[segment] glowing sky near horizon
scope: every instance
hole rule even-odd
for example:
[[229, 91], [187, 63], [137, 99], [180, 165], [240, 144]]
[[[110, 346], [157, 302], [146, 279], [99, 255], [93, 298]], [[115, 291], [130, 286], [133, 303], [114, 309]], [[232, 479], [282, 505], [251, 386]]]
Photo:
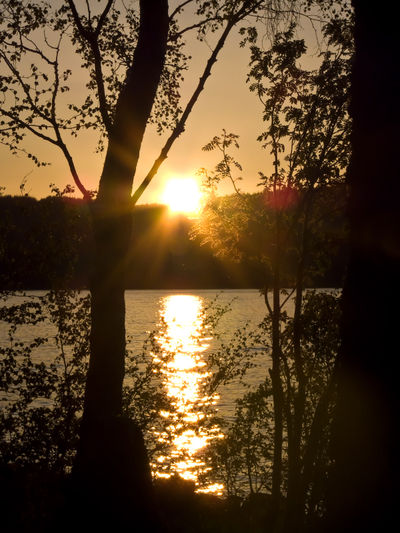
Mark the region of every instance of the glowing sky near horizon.
[[[156, 176], [142, 197], [139, 203], [160, 203], [167, 183], [171, 176], [194, 176], [201, 167], [212, 169], [219, 159], [217, 152], [202, 152], [202, 147], [215, 135], [221, 134], [222, 129], [240, 135], [240, 150], [234, 154], [242, 164], [244, 180], [241, 185], [245, 190], [251, 192], [256, 190], [259, 171], [270, 172], [271, 164], [267, 152], [263, 151], [256, 139], [263, 129], [261, 104], [255, 94], [250, 92], [246, 83], [249, 59], [249, 49], [239, 47], [240, 38], [236, 31], [230, 36], [215, 65], [203, 91], [188, 120], [184, 132], [176, 141]], [[6, 187], [5, 194], [19, 194], [21, 182], [26, 181], [24, 192], [39, 198], [50, 195], [49, 185], [53, 183], [62, 190], [67, 184], [74, 184], [66, 161], [58, 148], [34, 138], [28, 138], [26, 145], [27, 150], [52, 164], [46, 167], [37, 168], [25, 155], [13, 156], [7, 147], [0, 145], [0, 164], [2, 169], [0, 185]], [[104, 154], [95, 153], [97, 134], [81, 130], [77, 139], [69, 138], [67, 143], [75, 161], [81, 180], [88, 190], [97, 189], [103, 162]], [[188, 51], [192, 57], [181, 91], [183, 108], [191, 95], [206, 64], [212, 42], [198, 42], [193, 34], [188, 40]], [[149, 126], [146, 131], [134, 185], [134, 189], [142, 180], [159, 154], [169, 132], [159, 136], [154, 127]], [[84, 91], [87, 73], [80, 68], [81, 59], [67, 50], [62, 57], [75, 74], [69, 97], [73, 101], [75, 96]], [[224, 194], [233, 192], [228, 182], [220, 191]]]

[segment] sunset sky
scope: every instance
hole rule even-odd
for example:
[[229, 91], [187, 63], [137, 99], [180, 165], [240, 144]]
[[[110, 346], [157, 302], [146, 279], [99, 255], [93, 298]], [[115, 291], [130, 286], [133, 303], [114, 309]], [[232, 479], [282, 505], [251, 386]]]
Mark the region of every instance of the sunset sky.
[[[161, 202], [169, 179], [195, 177], [199, 168], [204, 167], [211, 169], [218, 160], [218, 153], [205, 153], [200, 149], [215, 135], [220, 135], [222, 128], [240, 135], [241, 150], [236, 154], [243, 167], [243, 181], [240, 186], [249, 192], [255, 191], [258, 180], [258, 171], [270, 172], [269, 154], [262, 150], [255, 139], [262, 130], [261, 105], [256, 96], [249, 91], [246, 81], [250, 51], [238, 47], [239, 37], [234, 32], [223, 50], [187, 123], [186, 130], [174, 144], [167, 159], [161, 167], [158, 174], [142, 197], [140, 203]], [[44, 160], [50, 162], [50, 166], [38, 168], [22, 154], [18, 157], [11, 155], [7, 147], [0, 145], [0, 163], [2, 170], [1, 185], [6, 186], [6, 194], [19, 194], [20, 185], [26, 175], [25, 192], [38, 198], [46, 196], [50, 193], [49, 184], [53, 183], [62, 190], [66, 184], [73, 184], [67, 164], [59, 149], [35, 139], [30, 139], [26, 146]], [[97, 137], [88, 131], [80, 132], [78, 139], [71, 139], [68, 144], [82, 181], [87, 189], [96, 189], [102, 168], [103, 154], [93, 153]], [[201, 74], [210, 51], [209, 44], [197, 42], [194, 34], [188, 39], [192, 60], [182, 88], [182, 106], [186, 103]], [[145, 175], [165, 142], [166, 134], [160, 136], [149, 126], [142, 147], [141, 157], [134, 185], [138, 185]], [[79, 63], [67, 50], [63, 57], [73, 69], [75, 76], [71, 91], [67, 95], [72, 102], [75, 95], [82, 96], [84, 89], [83, 73], [79, 79]], [[232, 193], [230, 185], [221, 188], [222, 193]], [[305, 30], [310, 34], [310, 27]]]

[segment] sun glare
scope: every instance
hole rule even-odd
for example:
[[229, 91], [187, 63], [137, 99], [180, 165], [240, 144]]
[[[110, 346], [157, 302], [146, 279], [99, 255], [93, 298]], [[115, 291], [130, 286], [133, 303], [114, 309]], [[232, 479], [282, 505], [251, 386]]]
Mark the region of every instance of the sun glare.
[[162, 203], [167, 205], [172, 213], [183, 213], [189, 215], [194, 215], [198, 213], [200, 209], [202, 194], [200, 190], [199, 185], [196, 179], [191, 177], [186, 177], [184, 178], [170, 178], [167, 182], [161, 198]]
[[[163, 297], [160, 311], [161, 327], [159, 334], [156, 339], [162, 351], [156, 355], [166, 359], [160, 373], [173, 409], [160, 411], [161, 416], [167, 420], [167, 426], [164, 433], [160, 432], [156, 435], [160, 444], [170, 444], [169, 452], [157, 459], [153, 466], [156, 477], [169, 477], [175, 473], [187, 480], [193, 480], [197, 485], [200, 475], [208, 469], [201, 453], [213, 440], [223, 438], [220, 428], [212, 422], [209, 409], [218, 399], [218, 395], [207, 395], [203, 387], [209, 375], [205, 365], [204, 353], [209, 346], [210, 340], [203, 322], [204, 303], [201, 297], [190, 294], [174, 294]], [[216, 484], [203, 487], [201, 491], [221, 494], [224, 486]], [[200, 424], [202, 420], [209, 423]]]

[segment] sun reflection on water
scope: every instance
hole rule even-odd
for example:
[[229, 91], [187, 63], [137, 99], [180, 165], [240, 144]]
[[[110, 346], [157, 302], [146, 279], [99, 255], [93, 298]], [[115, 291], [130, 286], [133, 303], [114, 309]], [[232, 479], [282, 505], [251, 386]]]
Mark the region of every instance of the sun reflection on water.
[[[169, 456], [160, 456], [152, 467], [157, 477], [169, 477], [174, 474], [178, 474], [183, 478], [197, 483], [199, 477], [207, 468], [199, 453], [204, 450], [210, 441], [221, 436], [218, 426], [210, 422], [210, 406], [215, 404], [218, 396], [205, 396], [202, 387], [208, 375], [204, 358], [204, 352], [210, 345], [203, 322], [203, 303], [201, 298], [194, 295], [168, 295], [162, 299], [160, 312], [161, 330], [157, 340], [160, 346], [163, 363], [163, 379], [172, 407], [171, 412], [165, 410], [160, 414], [169, 421], [168, 435], [158, 435], [160, 443], [168, 439], [172, 443]], [[221, 493], [224, 487], [218, 483], [198, 489], [204, 492]]]

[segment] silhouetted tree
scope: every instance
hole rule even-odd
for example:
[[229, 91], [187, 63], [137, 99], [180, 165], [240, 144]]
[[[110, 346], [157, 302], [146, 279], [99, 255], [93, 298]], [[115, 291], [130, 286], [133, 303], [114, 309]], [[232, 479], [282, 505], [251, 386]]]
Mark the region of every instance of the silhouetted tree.
[[[214, 138], [204, 149], [218, 149], [223, 157], [212, 174], [206, 176], [211, 187], [224, 178], [230, 179], [238, 195], [230, 200], [215, 198], [210, 203], [200, 230], [206, 238], [226, 250], [234, 249], [239, 256], [254, 255], [265, 270], [265, 299], [270, 319], [271, 353], [271, 380], [274, 414], [274, 448], [272, 486], [272, 496], [275, 508], [279, 510], [282, 491], [286, 493], [285, 532], [301, 527], [305, 519], [305, 504], [317, 448], [313, 443], [323, 431], [323, 424], [314, 421], [312, 433], [306, 425], [306, 407], [312, 375], [307, 369], [306, 340], [304, 336], [303, 306], [304, 290], [310, 282], [310, 273], [317, 271], [332, 252], [326, 238], [324, 219], [333, 222], [335, 210], [344, 209], [344, 178], [350, 154], [348, 105], [350, 68], [352, 55], [352, 22], [350, 17], [344, 19], [334, 18], [324, 26], [324, 35], [330, 46], [321, 56], [320, 68], [309, 71], [299, 66], [306, 49], [304, 40], [294, 38], [294, 27], [276, 37], [270, 50], [264, 51], [253, 45], [250, 77], [252, 90], [256, 92], [264, 106], [263, 113], [266, 129], [258, 138], [270, 152], [273, 168], [271, 175], [260, 174], [263, 193], [257, 197], [243, 194], [238, 189], [234, 171], [242, 168], [227, 151], [232, 145], [238, 147], [237, 136], [223, 132], [222, 136]], [[285, 298], [281, 291], [286, 287], [293, 287], [294, 311], [290, 350], [284, 348], [283, 339], [288, 330], [283, 309]], [[319, 417], [324, 402], [326, 412], [329, 401], [325, 390], [315, 406], [315, 418]], [[283, 489], [283, 451], [287, 452], [287, 487]], [[333, 386], [329, 383], [326, 388], [332, 398]]]
[[[27, 3], [21, 0], [2, 0], [0, 4], [0, 58], [3, 71], [0, 80], [0, 90], [3, 95], [0, 108], [2, 141], [14, 152], [26, 150], [23, 143], [26, 135], [32, 135], [58, 148], [64, 155], [77, 188], [90, 204], [95, 241], [95, 268], [91, 282], [91, 351], [77, 471], [95, 487], [99, 498], [104, 487], [115, 504], [128, 493], [145, 502], [145, 487], [149, 480], [149, 470], [140, 436], [132, 425], [120, 417], [125, 350], [124, 272], [131, 229], [130, 206], [136, 203], [166, 157], [173, 143], [184, 130], [188, 118], [232, 29], [248, 15], [285, 5], [285, 0], [227, 0], [223, 2], [182, 1], [168, 13], [168, 0], [140, 0], [140, 14], [132, 5], [108, 0], [103, 3], [85, 2], [85, 14], [80, 13], [75, 2], [68, 0], [55, 7], [41, 1]], [[96, 201], [83, 184], [65, 138], [69, 133], [78, 137], [80, 128], [91, 128], [100, 134], [99, 148], [106, 150]], [[183, 51], [183, 35], [194, 28], [202, 39], [208, 31], [220, 33], [192, 96], [183, 110], [179, 109], [179, 85], [188, 60]], [[160, 132], [170, 127], [172, 132], [150, 170], [131, 198], [131, 193], [144, 133], [149, 120], [155, 122]], [[61, 45], [68, 36], [88, 73], [85, 98], [82, 104], [66, 102], [62, 97], [68, 90], [73, 72], [60, 64]], [[192, 3], [197, 20], [185, 28], [179, 28], [178, 19], [185, 7]], [[27, 154], [38, 165], [43, 164], [35, 154]]]
[[350, 189], [349, 207], [351, 253], [343, 299], [342, 347], [339, 358], [339, 384], [335, 431], [332, 447], [336, 465], [332, 473], [332, 483], [330, 499], [331, 531], [356, 532], [389, 531], [398, 520], [397, 513], [399, 445], [398, 419], [399, 413], [398, 375], [395, 369], [398, 347], [398, 316], [400, 257], [400, 211], [399, 207], [400, 187], [398, 160], [399, 89], [400, 81], [398, 65], [399, 47], [397, 22], [390, 9], [390, 2], [379, 7], [373, 2], [353, 0], [355, 12], [355, 58], [352, 77], [352, 95], [351, 112], [353, 120], [352, 143], [352, 157], [348, 178]]

